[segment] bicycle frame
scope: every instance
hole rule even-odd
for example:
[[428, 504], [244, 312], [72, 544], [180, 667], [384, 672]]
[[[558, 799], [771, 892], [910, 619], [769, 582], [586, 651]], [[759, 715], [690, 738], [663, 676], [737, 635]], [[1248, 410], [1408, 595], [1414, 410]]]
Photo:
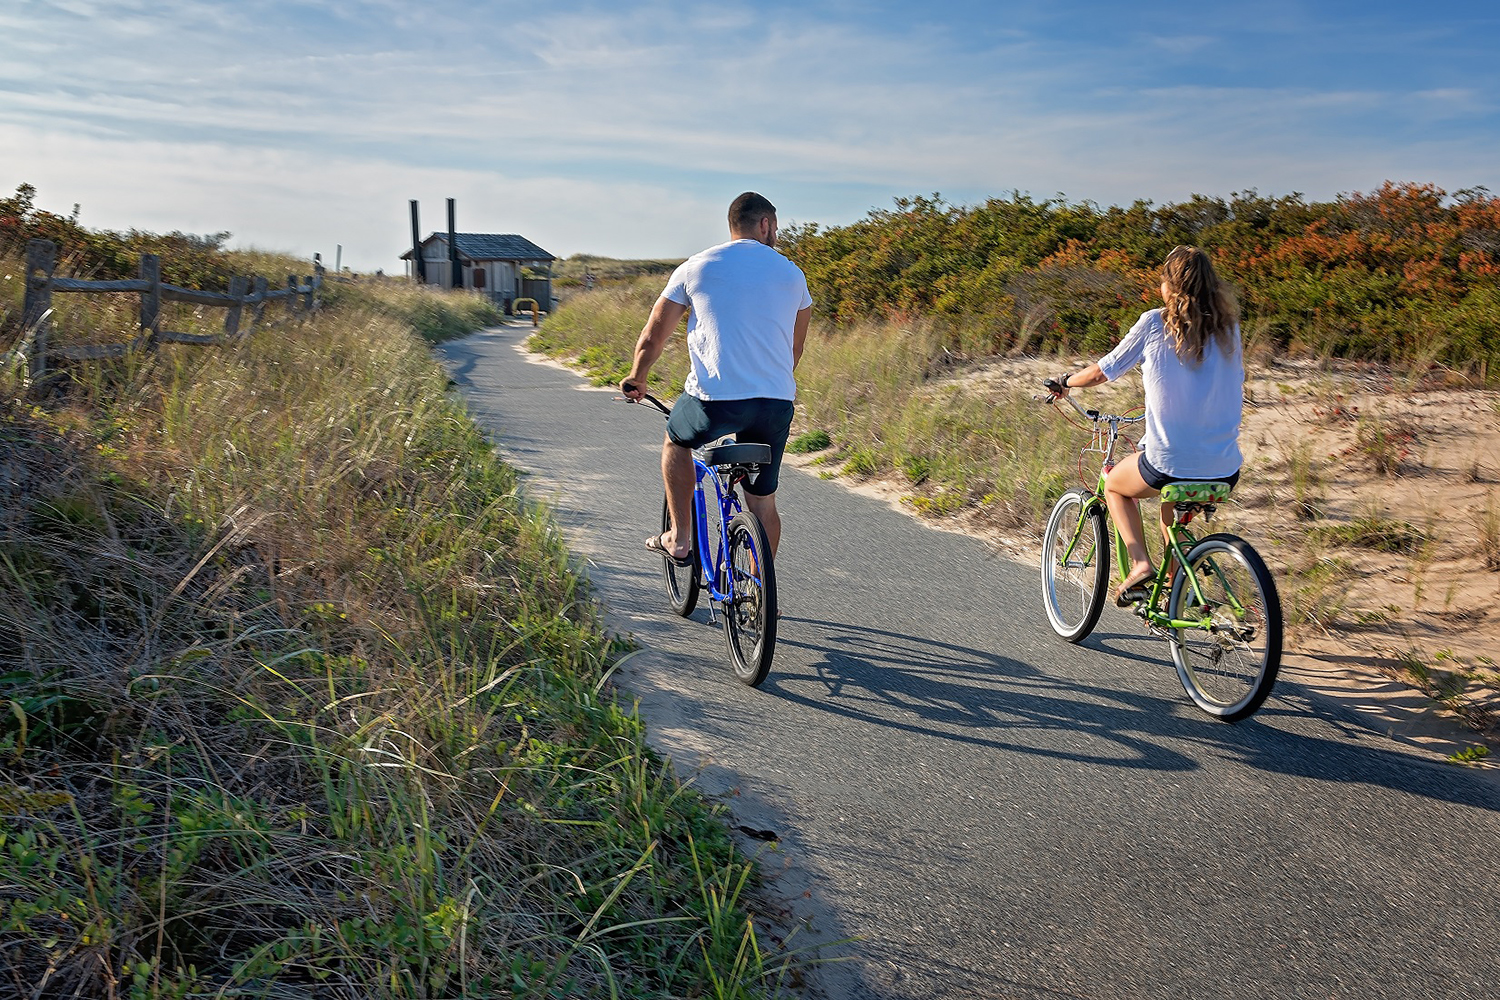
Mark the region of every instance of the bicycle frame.
[[[705, 479], [711, 482], [717, 497], [719, 528], [714, 552], [710, 553], [707, 545], [696, 545], [702, 576], [711, 599], [723, 603], [733, 601], [733, 574], [719, 571], [728, 565], [727, 539], [729, 521], [742, 510], [734, 482], [725, 474], [704, 464], [695, 451], [693, 458], [695, 468], [694, 513], [695, 537], [700, 540], [707, 539], [708, 501]], [[721, 582], [728, 588], [723, 591], [719, 590]]]
[[[1160, 609], [1170, 590], [1171, 578], [1166, 570], [1172, 560], [1186, 576], [1186, 583], [1192, 590], [1196, 606], [1204, 603], [1202, 588], [1187, 559], [1187, 553], [1198, 540], [1185, 527], [1196, 511], [1179, 509], [1175, 521], [1167, 528], [1165, 541], [1167, 548], [1157, 572], [1148, 582], [1148, 595], [1138, 612], [1149, 626], [1162, 629], [1211, 628], [1211, 623], [1207, 618], [1192, 620], [1174, 619]], [[1070, 397], [1063, 397], [1082, 416], [1092, 423], [1094, 439], [1087, 451], [1102, 452], [1102, 467], [1089, 501], [1080, 507], [1079, 521], [1063, 559], [1071, 558], [1072, 548], [1083, 535], [1083, 525], [1096, 509], [1103, 509], [1111, 535], [1118, 578], [1124, 581], [1130, 569], [1130, 561], [1125, 546], [1105, 501], [1105, 480], [1115, 465], [1113, 456], [1122, 425], [1142, 421], [1144, 417], [1124, 417], [1104, 414], [1097, 410], [1086, 410]], [[1225, 578], [1220, 574], [1230, 600], [1237, 611], [1245, 610]]]
[[[714, 617], [713, 601], [731, 606], [735, 598], [733, 573], [725, 571], [729, 565], [728, 530], [731, 519], [742, 510], [733, 472], [712, 468], [703, 462], [698, 449], [692, 452], [694, 467], [693, 517], [697, 552], [701, 574], [710, 598], [710, 621]], [[717, 499], [718, 531], [713, 553], [701, 542], [708, 537], [708, 502], [705, 481], [712, 482]], [[670, 415], [670, 409], [648, 393], [643, 400], [665, 415]]]

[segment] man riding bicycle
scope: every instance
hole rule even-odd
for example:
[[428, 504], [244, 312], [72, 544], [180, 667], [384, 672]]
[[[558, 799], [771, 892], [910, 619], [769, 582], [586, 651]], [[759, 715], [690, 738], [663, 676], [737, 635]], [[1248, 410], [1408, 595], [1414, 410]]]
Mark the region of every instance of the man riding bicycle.
[[744, 443], [764, 443], [772, 448], [772, 461], [744, 486], [745, 502], [762, 525], [774, 556], [780, 541], [780, 520], [775, 501], [781, 461], [792, 421], [796, 388], [793, 372], [803, 352], [812, 303], [803, 272], [776, 250], [777, 222], [775, 206], [758, 193], [746, 192], [735, 199], [727, 213], [731, 240], [692, 256], [675, 270], [639, 336], [630, 373], [621, 381], [622, 394], [634, 401], [644, 398], [648, 373], [685, 314], [691, 369], [668, 421], [661, 462], [672, 528], [646, 540], [645, 547], [681, 565], [691, 561], [694, 540], [690, 537], [694, 480], [692, 450], [732, 433]]

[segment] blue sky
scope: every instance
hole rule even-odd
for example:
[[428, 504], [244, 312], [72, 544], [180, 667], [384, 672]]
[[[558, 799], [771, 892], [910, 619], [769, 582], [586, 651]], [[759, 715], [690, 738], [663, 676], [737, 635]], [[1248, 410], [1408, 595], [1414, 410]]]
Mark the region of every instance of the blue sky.
[[781, 222], [848, 223], [902, 195], [938, 193], [963, 204], [1014, 191], [1115, 205], [1253, 190], [1323, 199], [1401, 179], [1500, 191], [1500, 4], [1489, 2], [1044, 3], [842, 0], [607, 3], [486, 0], [424, 5], [416, 0], [5, 0], [0, 7], [0, 194], [31, 182], [39, 205], [97, 227], [234, 232], [234, 243], [334, 259], [361, 270], [396, 269], [409, 240], [408, 199], [420, 200], [423, 232], [445, 228], [445, 198], [456, 197], [459, 230], [522, 233], [558, 256], [681, 257], [723, 239], [726, 204], [742, 190], [760, 190], [780, 207]]

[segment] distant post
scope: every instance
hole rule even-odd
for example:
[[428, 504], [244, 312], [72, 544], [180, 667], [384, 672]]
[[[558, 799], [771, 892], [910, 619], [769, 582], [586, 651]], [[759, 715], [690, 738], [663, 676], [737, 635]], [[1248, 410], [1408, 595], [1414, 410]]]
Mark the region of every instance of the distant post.
[[224, 327], [224, 335], [226, 339], [232, 339], [238, 336], [244, 302], [250, 285], [249, 277], [244, 276], [235, 276], [230, 279], [229, 294], [234, 300], [226, 311]]
[[256, 276], [254, 284], [254, 295], [255, 307], [251, 322], [252, 328], [261, 322], [265, 308], [269, 291], [269, 283], [267, 278], [263, 276]]
[[34, 381], [46, 374], [46, 357], [51, 308], [52, 280], [55, 271], [57, 246], [52, 242], [45, 240], [30, 240], [27, 245], [25, 290], [22, 317], [23, 337], [30, 335], [32, 346], [27, 355], [28, 377]]
[[448, 245], [449, 269], [450, 277], [449, 288], [460, 289], [464, 287], [463, 276], [459, 268], [459, 256], [456, 244], [455, 205], [455, 199], [449, 198], [447, 202]]
[[410, 202], [414, 272], [417, 284], [427, 284], [427, 274], [420, 233], [418, 201], [413, 198]]
[[149, 285], [141, 294], [140, 315], [140, 329], [147, 336], [147, 348], [154, 351], [159, 347], [161, 300], [160, 257], [154, 254], [142, 254], [139, 265], [139, 277]]

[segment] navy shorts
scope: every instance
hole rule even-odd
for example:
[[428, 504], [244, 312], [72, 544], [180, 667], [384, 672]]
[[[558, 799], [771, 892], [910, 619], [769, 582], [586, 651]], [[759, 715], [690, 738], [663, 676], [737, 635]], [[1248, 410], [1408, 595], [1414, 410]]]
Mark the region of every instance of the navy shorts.
[[1231, 489], [1236, 485], [1240, 477], [1240, 469], [1227, 476], [1196, 476], [1190, 477], [1172, 476], [1162, 472], [1149, 462], [1143, 451], [1138, 458], [1138, 468], [1146, 485], [1159, 492], [1164, 486], [1178, 482], [1223, 481], [1229, 483]]
[[684, 392], [675, 401], [667, 425], [667, 436], [674, 443], [691, 449], [712, 443], [732, 433], [738, 442], [768, 444], [772, 450], [772, 462], [744, 484], [747, 493], [767, 497], [775, 492], [779, 483], [779, 470], [794, 414], [794, 403], [790, 400], [759, 398], [732, 400], [702, 400]]

